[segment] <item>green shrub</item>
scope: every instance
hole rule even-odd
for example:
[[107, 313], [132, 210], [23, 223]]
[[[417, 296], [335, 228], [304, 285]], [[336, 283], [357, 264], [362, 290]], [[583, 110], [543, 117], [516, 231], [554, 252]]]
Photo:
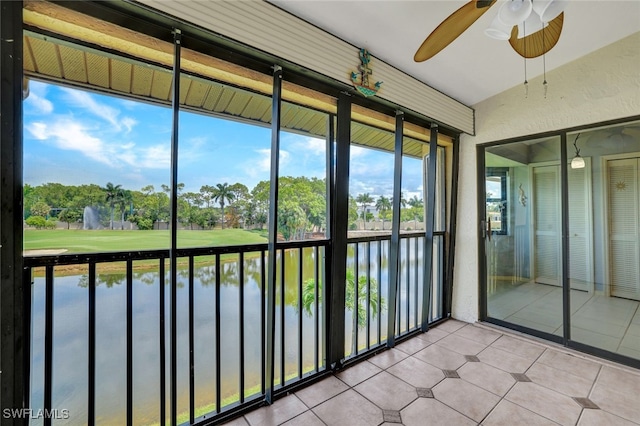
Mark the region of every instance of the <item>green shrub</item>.
[[30, 217], [26, 219], [26, 224], [29, 226], [34, 227], [37, 229], [42, 229], [46, 227], [47, 227], [47, 221], [44, 217], [40, 216], [30, 216]]

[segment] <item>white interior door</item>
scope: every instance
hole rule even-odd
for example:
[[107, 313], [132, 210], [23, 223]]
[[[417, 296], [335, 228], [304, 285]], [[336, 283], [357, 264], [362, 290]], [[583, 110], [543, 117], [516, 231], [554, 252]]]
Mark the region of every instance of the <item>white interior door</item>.
[[560, 231], [561, 219], [560, 210], [559, 165], [549, 165], [547, 166], [537, 166], [533, 168], [532, 178], [533, 188], [533, 228], [534, 239], [533, 244], [534, 270], [535, 282], [554, 285], [561, 285], [560, 275], [561, 271], [561, 246]]
[[585, 291], [593, 291], [594, 276], [593, 257], [593, 243], [592, 210], [591, 195], [592, 191], [591, 184], [591, 158], [585, 158], [585, 168], [573, 169], [568, 165], [569, 231], [569, 272], [570, 288]]
[[[533, 187], [533, 232], [534, 236], [533, 259], [535, 282], [561, 286], [562, 259], [561, 234], [560, 165], [541, 165], [533, 167], [532, 177]], [[593, 291], [594, 274], [593, 267], [591, 200], [591, 163], [589, 158], [585, 158], [586, 167], [582, 169], [569, 169], [568, 174], [569, 214], [569, 274], [570, 288], [585, 291]]]
[[611, 160], [607, 161], [608, 180], [607, 185], [608, 197], [610, 286], [612, 296], [628, 298], [640, 300], [640, 253], [638, 215], [639, 203], [638, 172], [639, 162], [637, 158]]

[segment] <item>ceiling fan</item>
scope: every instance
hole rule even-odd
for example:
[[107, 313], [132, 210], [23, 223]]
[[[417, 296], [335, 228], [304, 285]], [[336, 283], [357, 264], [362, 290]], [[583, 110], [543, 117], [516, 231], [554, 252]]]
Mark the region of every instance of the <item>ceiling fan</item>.
[[[568, 0], [508, 0], [502, 4], [490, 27], [485, 30], [485, 34], [490, 37], [502, 40], [508, 40], [512, 48], [521, 56], [525, 58], [532, 58], [540, 56], [552, 49], [559, 40], [564, 18], [564, 9]], [[422, 62], [434, 56], [446, 47], [466, 30], [495, 4], [497, 0], [471, 0], [447, 17], [426, 39], [419, 48], [414, 56], [414, 61]]]

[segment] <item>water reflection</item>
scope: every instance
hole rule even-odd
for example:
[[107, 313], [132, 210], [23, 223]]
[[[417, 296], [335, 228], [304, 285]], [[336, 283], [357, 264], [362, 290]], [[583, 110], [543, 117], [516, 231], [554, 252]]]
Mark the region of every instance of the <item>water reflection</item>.
[[[238, 401], [240, 392], [240, 285], [244, 291], [244, 397], [261, 392], [262, 368], [262, 329], [263, 301], [262, 274], [266, 268], [259, 253], [252, 253], [240, 261], [239, 255], [229, 255], [219, 264], [221, 406]], [[323, 247], [317, 252], [311, 249], [284, 251], [285, 283], [282, 287], [281, 260], [277, 261], [275, 383], [297, 376], [300, 363], [304, 373], [313, 370], [317, 359], [321, 369], [323, 364], [323, 308], [320, 296], [318, 309], [307, 310], [299, 306], [299, 285], [318, 276], [322, 282], [323, 272], [315, 270], [317, 264], [324, 265]], [[55, 276], [54, 291], [53, 408], [69, 409], [69, 420], [57, 420], [56, 424], [85, 424], [87, 416], [88, 279], [86, 275]], [[98, 264], [96, 296], [96, 424], [125, 424], [126, 400], [126, 275], [121, 271], [102, 272]], [[159, 325], [160, 277], [156, 267], [156, 271], [142, 270], [133, 272], [133, 399], [135, 424], [157, 424], [159, 417]], [[195, 396], [196, 416], [215, 410], [216, 356], [216, 265], [206, 258], [194, 258], [194, 324]], [[189, 342], [188, 335], [189, 311], [189, 270], [181, 267], [177, 272], [178, 413], [188, 413]], [[43, 405], [44, 302], [45, 294], [44, 278], [35, 278], [32, 296], [32, 363], [31, 405], [35, 410]], [[384, 243], [379, 257], [377, 246], [372, 244], [370, 259], [361, 250], [358, 259], [358, 276], [364, 276], [368, 264], [370, 277], [379, 281], [381, 298], [387, 298], [387, 266], [388, 244]], [[386, 338], [386, 306], [380, 314], [381, 329], [377, 327], [378, 318], [373, 317], [369, 335], [372, 343]], [[167, 266], [164, 291], [166, 303], [165, 338], [169, 344], [169, 274]], [[421, 253], [411, 249], [408, 262], [403, 260], [402, 268], [413, 268], [420, 263]], [[365, 328], [359, 327], [358, 347], [366, 346]], [[298, 353], [298, 338], [300, 323], [302, 327], [302, 360]], [[409, 295], [406, 285], [400, 291], [401, 305]], [[351, 330], [346, 329], [346, 347], [351, 348]], [[346, 311], [347, 329], [353, 320], [352, 312]], [[353, 250], [348, 261], [349, 268], [354, 268], [355, 260]], [[281, 324], [284, 320], [284, 355], [282, 351]], [[411, 295], [415, 285], [411, 274]], [[410, 321], [415, 321], [413, 307]], [[315, 311], [320, 315], [316, 322]], [[38, 420], [31, 424], [43, 424]]]

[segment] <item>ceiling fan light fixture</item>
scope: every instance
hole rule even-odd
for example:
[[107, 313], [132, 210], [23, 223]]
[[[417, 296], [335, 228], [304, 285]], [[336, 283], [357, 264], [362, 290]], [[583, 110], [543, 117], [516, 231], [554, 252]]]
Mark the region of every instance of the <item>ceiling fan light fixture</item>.
[[513, 25], [508, 25], [503, 22], [498, 15], [493, 19], [493, 20], [490, 26], [484, 30], [485, 35], [491, 38], [499, 40], [507, 40], [510, 38]]
[[514, 26], [526, 20], [531, 13], [533, 7], [532, 0], [511, 0], [507, 2], [499, 9], [498, 16], [502, 22], [508, 25]]
[[543, 22], [548, 22], [552, 20], [562, 13], [568, 4], [568, 0], [536, 0], [532, 5], [533, 9]]
[[572, 169], [576, 169], [585, 168], [585, 162], [583, 158], [579, 155], [577, 155], [577, 156], [573, 158], [570, 165]]
[[518, 29], [517, 38], [521, 39], [528, 35], [532, 34], [543, 29], [544, 27], [548, 26], [548, 22], [544, 22], [540, 19], [539, 15], [535, 13], [531, 13], [528, 18], [524, 21], [518, 24]]

